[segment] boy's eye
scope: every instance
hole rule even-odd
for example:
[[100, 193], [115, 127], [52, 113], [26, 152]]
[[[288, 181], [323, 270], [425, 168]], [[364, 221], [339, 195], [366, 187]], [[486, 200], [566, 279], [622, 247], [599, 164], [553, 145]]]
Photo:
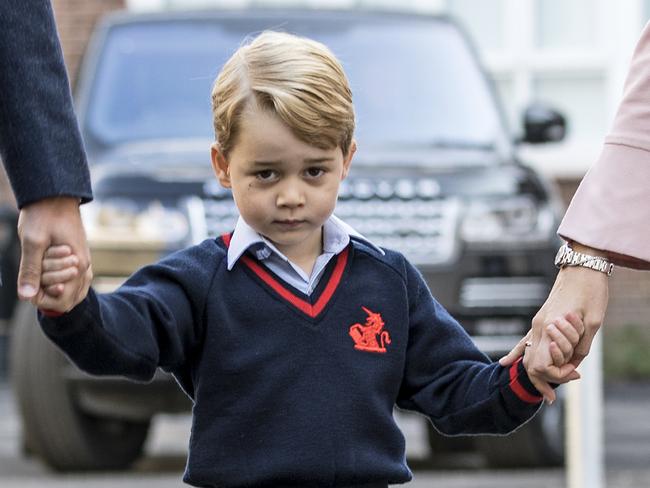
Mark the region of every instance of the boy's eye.
[[306, 171], [307, 176], [311, 178], [317, 178], [323, 175], [325, 171], [321, 168], [315, 167], [311, 167], [313, 168], [308, 168]]
[[272, 170], [263, 170], [256, 172], [255, 176], [258, 180], [265, 181], [269, 181], [275, 178], [276, 176], [276, 172]]

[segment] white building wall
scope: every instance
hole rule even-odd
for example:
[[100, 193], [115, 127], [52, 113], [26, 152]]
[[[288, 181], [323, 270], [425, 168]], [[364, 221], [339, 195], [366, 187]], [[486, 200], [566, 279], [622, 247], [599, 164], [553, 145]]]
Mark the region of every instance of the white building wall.
[[528, 104], [535, 101], [544, 102], [563, 112], [569, 121], [569, 131], [565, 142], [540, 146], [523, 146], [521, 153], [524, 160], [550, 176], [571, 178], [582, 176], [599, 154], [603, 139], [620, 98], [625, 75], [634, 44], [645, 22], [650, 16], [650, 0], [253, 0], [127, 0], [128, 7], [135, 10], [181, 9], [214, 7], [233, 8], [248, 6], [295, 6], [340, 8], [373, 7], [447, 13], [457, 18], [470, 34], [505, 106], [508, 121], [514, 136], [520, 132], [522, 112]]
[[[493, 0], [447, 0], [447, 9], [465, 23], [475, 37], [483, 58], [506, 106], [511, 127], [516, 130], [521, 124], [520, 115], [527, 104], [533, 101], [546, 102], [563, 112], [569, 120], [569, 132], [565, 141], [559, 144], [523, 147], [522, 154], [525, 160], [547, 174], [560, 177], [580, 177], [599, 155], [604, 136], [610, 124], [620, 96], [625, 75], [634, 44], [645, 21], [650, 2], [634, 0]], [[491, 17], [499, 17], [501, 33], [485, 32], [489, 19], [480, 13], [487, 2], [493, 7]], [[479, 10], [475, 7], [480, 3], [484, 4]]]

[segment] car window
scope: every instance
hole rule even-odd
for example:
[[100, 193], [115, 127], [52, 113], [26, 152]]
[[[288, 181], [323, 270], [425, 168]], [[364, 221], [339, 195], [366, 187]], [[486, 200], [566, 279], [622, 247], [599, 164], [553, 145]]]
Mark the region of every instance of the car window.
[[[387, 146], [417, 147], [440, 146], [491, 146], [503, 129], [487, 85], [461, 37], [453, 27], [443, 22], [384, 21], [363, 23], [353, 22], [333, 27], [283, 24], [267, 26], [312, 37], [327, 44], [341, 60], [350, 79], [357, 116], [357, 138], [361, 146], [368, 148]], [[221, 26], [216, 22], [177, 21], [120, 25], [111, 30], [100, 58], [86, 119], [86, 135], [106, 146], [130, 141], [151, 139], [213, 137], [210, 109], [210, 89], [218, 71], [245, 36], [260, 31], [253, 26], [242, 24]]]

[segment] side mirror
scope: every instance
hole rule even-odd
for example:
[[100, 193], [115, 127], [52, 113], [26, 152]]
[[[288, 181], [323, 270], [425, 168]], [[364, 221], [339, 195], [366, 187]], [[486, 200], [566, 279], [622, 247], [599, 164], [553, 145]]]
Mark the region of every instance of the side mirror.
[[561, 113], [543, 104], [532, 104], [524, 112], [524, 134], [521, 142], [534, 144], [561, 141], [566, 136], [566, 119]]

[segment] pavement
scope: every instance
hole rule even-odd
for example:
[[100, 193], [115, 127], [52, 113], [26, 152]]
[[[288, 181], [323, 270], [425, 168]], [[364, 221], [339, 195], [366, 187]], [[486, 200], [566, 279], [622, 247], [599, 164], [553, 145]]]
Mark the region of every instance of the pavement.
[[[143, 458], [130, 471], [121, 473], [59, 474], [50, 472], [37, 459], [24, 457], [20, 451], [20, 429], [11, 392], [6, 383], [0, 383], [0, 487], [5, 488], [105, 488], [119, 486], [139, 488], [166, 488], [186, 486], [181, 481], [189, 430], [189, 416], [158, 416], [154, 421]], [[606, 487], [611, 488], [650, 488], [650, 421], [647, 416], [650, 409], [650, 384], [619, 384], [606, 387], [605, 418]], [[518, 470], [486, 470], [478, 459], [470, 454], [454, 461], [454, 469], [442, 466], [433, 467], [428, 457], [428, 447], [422, 418], [410, 415], [399, 415], [398, 421], [407, 438], [407, 455], [414, 474], [414, 481], [403, 486], [411, 488], [439, 487], [448, 488], [561, 488], [566, 486], [564, 469]]]

